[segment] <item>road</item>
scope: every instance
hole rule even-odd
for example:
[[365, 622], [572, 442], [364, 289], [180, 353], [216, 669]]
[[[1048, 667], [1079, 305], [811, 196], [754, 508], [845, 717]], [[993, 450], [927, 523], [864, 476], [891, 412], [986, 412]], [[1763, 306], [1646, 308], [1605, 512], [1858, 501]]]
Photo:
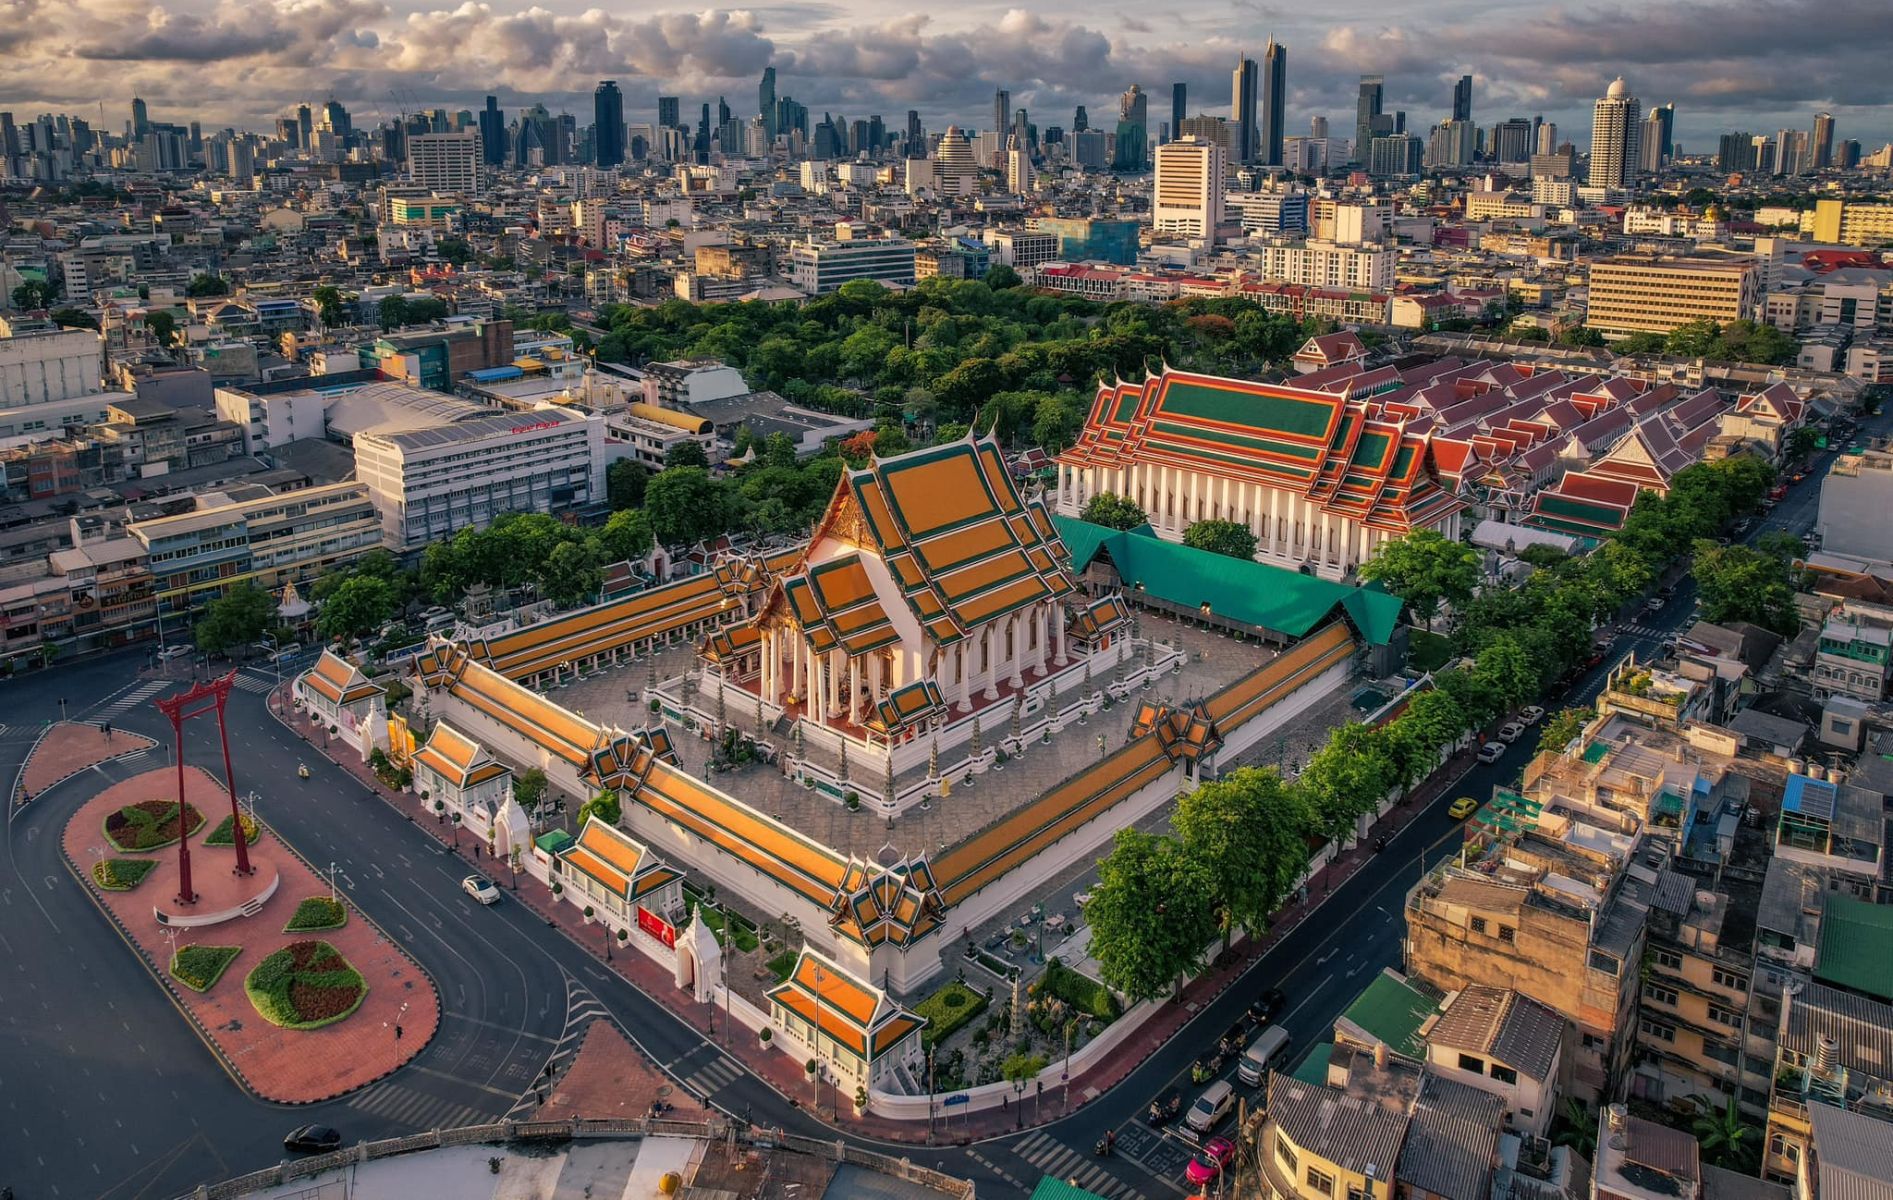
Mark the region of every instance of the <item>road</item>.
[[[257, 790], [260, 816], [316, 864], [337, 863], [339, 883], [359, 907], [407, 948], [440, 986], [444, 1012], [438, 1037], [397, 1075], [343, 1100], [295, 1110], [258, 1101], [233, 1083], [63, 867], [57, 848], [58, 831], [81, 797], [79, 780], [54, 789], [6, 824], [0, 839], [0, 1015], [0, 1181], [21, 1196], [160, 1200], [279, 1159], [282, 1132], [305, 1121], [332, 1124], [354, 1140], [496, 1117], [516, 1110], [547, 1062], [565, 1057], [589, 1018], [607, 1015], [669, 1073], [724, 1104], [795, 1132], [819, 1132], [812, 1118], [742, 1072], [735, 1061], [517, 904], [478, 909], [456, 887], [468, 868], [353, 779], [304, 747], [263, 710], [261, 675], [248, 671], [229, 708], [240, 791]], [[1185, 1148], [1138, 1121], [1149, 1099], [1174, 1086], [1193, 1097], [1188, 1066], [1269, 985], [1288, 995], [1282, 1019], [1301, 1053], [1327, 1039], [1335, 1018], [1381, 967], [1401, 965], [1401, 903], [1424, 867], [1452, 851], [1460, 830], [1440, 803], [1413, 818], [1374, 863], [1335, 890], [1323, 907], [1115, 1090], [1052, 1125], [966, 1147], [896, 1151], [979, 1183], [983, 1196], [1024, 1193], [1044, 1172], [1072, 1178], [1116, 1198], [1180, 1195]], [[63, 696], [70, 716], [169, 738], [149, 698], [170, 689], [138, 676], [142, 650], [62, 664], [56, 671], [3, 684], [0, 779], [10, 781], [40, 725], [58, 717]], [[1619, 629], [1611, 654], [1649, 653], [1690, 618], [1694, 586], [1685, 580], [1665, 612]], [[1822, 460], [1752, 534], [1811, 526]], [[1532, 751], [1528, 738], [1447, 794], [1480, 796], [1518, 776]], [[85, 791], [167, 761], [162, 747], [136, 763], [104, 765]], [[217, 763], [213, 729], [188, 735], [190, 761]], [[1578, 679], [1564, 704], [1588, 702], [1602, 685], [1603, 667]], [[1117, 1133], [1117, 1157], [1099, 1161], [1090, 1151], [1108, 1129]], [[307, 762], [315, 777], [297, 781], [296, 764]]]

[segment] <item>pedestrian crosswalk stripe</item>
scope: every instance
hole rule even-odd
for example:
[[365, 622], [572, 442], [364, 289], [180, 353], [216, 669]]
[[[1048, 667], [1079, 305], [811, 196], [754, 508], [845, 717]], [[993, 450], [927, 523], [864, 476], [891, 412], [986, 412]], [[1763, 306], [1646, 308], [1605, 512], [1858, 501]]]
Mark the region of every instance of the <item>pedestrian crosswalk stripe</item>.
[[686, 1086], [700, 1095], [710, 1096], [742, 1076], [743, 1071], [725, 1056], [718, 1055], [712, 1062], [684, 1079]]
[[1080, 1186], [1113, 1200], [1144, 1200], [1142, 1194], [1111, 1175], [1103, 1166], [1092, 1162], [1079, 1152], [1041, 1131], [1028, 1137], [1016, 1146], [1014, 1152], [1022, 1159], [1045, 1174], [1062, 1180], [1077, 1179]]
[[141, 684], [125, 695], [113, 701], [98, 712], [95, 719], [111, 720], [139, 706], [171, 685], [168, 681], [159, 680]]
[[479, 1122], [483, 1118], [479, 1110], [443, 1098], [422, 1093], [395, 1083], [385, 1083], [351, 1100], [348, 1105], [363, 1112], [418, 1129], [454, 1128]]
[[266, 694], [275, 686], [273, 676], [269, 678], [258, 678], [240, 673], [234, 681], [234, 687], [247, 692], [258, 694]]

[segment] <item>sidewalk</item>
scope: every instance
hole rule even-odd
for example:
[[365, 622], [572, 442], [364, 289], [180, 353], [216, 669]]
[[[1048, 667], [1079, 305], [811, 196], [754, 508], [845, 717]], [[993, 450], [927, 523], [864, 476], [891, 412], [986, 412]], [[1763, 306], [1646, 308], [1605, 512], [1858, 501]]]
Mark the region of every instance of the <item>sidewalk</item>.
[[[1375, 857], [1370, 840], [1383, 834], [1391, 837], [1443, 793], [1454, 788], [1476, 760], [1470, 751], [1455, 756], [1375, 825], [1366, 839], [1310, 878], [1306, 899], [1280, 909], [1270, 930], [1260, 938], [1239, 940], [1225, 960], [1191, 981], [1174, 1001], [1169, 1001], [1104, 1062], [1076, 1079], [1026, 1096], [1041, 1114], [1032, 1125], [1065, 1116], [1068, 1088], [1073, 1111], [1102, 1096], [1138, 1068], [1274, 946], [1318, 910], [1329, 895]], [[578, 907], [556, 899], [545, 885], [523, 872], [515, 879], [504, 863], [493, 862], [471, 836], [458, 849], [518, 901], [572, 939], [581, 949], [706, 1037], [797, 1107], [808, 1107], [815, 1090], [799, 1063], [780, 1051], [763, 1049], [754, 1033], [704, 1006], [684, 1002], [669, 972], [633, 948], [607, 948], [601, 926], [587, 923]], [[855, 1116], [846, 1096], [824, 1082], [817, 1119], [855, 1135], [912, 1144], [967, 1143], [1016, 1131], [1018, 1116], [1009, 1108], [954, 1118], [951, 1130], [932, 1137], [925, 1124]], [[454, 826], [438, 823], [414, 795], [389, 791], [365, 764], [346, 756], [332, 760], [437, 840], [451, 845]], [[312, 722], [289, 706], [286, 690], [278, 694], [280, 721], [319, 751], [323, 748]]]

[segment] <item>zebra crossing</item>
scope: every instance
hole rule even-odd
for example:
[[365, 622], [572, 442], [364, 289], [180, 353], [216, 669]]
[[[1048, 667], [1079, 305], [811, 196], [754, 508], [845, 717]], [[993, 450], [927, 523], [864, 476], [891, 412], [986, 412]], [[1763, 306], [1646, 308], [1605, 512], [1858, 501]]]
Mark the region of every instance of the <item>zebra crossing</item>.
[[1031, 1135], [1011, 1148], [1013, 1153], [1046, 1175], [1062, 1180], [1075, 1181], [1078, 1186], [1112, 1200], [1145, 1200], [1143, 1194], [1125, 1184], [1100, 1166], [1093, 1155], [1076, 1151], [1042, 1131]]
[[709, 1098], [742, 1076], [745, 1072], [727, 1056], [719, 1052], [706, 1064], [688, 1075], [682, 1076], [682, 1082], [687, 1089], [698, 1097]]
[[[582, 1045], [583, 1037], [594, 1019], [610, 1019], [610, 1014], [600, 1000], [569, 974], [566, 978], [567, 990], [566, 1019], [561, 1034], [538, 1080], [554, 1079], [566, 1067]], [[536, 1083], [519, 1097], [505, 1115], [506, 1120], [522, 1119], [540, 1106], [542, 1102]]]
[[1621, 632], [1635, 638], [1646, 640], [1662, 641], [1672, 636], [1675, 630], [1671, 629], [1659, 629], [1643, 624], [1630, 624], [1622, 627]]
[[259, 678], [246, 673], [239, 673], [234, 681], [233, 686], [240, 690], [255, 694], [266, 694], [272, 690], [275, 685], [274, 676]]
[[419, 1130], [444, 1129], [479, 1123], [489, 1118], [478, 1109], [418, 1091], [395, 1082], [383, 1082], [347, 1102], [351, 1108]]
[[167, 680], [154, 680], [137, 685], [130, 690], [91, 714], [93, 720], [112, 721], [147, 703], [159, 693], [175, 685]]

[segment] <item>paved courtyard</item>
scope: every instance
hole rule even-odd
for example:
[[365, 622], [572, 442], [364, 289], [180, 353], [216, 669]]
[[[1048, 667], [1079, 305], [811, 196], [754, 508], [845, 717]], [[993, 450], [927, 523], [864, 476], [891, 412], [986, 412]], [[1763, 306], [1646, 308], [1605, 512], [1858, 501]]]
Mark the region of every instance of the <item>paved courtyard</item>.
[[[707, 775], [711, 746], [708, 740], [671, 729], [681, 762], [696, 776], [712, 779], [723, 791], [840, 851], [869, 859], [939, 853], [967, 839], [1100, 758], [1103, 751], [1115, 750], [1126, 740], [1138, 697], [1153, 697], [1177, 703], [1204, 698], [1268, 662], [1277, 652], [1254, 641], [1243, 642], [1178, 621], [1142, 614], [1139, 636], [1182, 647], [1188, 660], [1180, 671], [1164, 675], [1147, 689], [1044, 742], [1029, 741], [1025, 753], [976, 778], [971, 786], [952, 780], [949, 793], [892, 818], [867, 810], [852, 811], [828, 796], [795, 783], [774, 766], [754, 763]], [[649, 723], [649, 714], [635, 698], [647, 684], [648, 665], [641, 663], [552, 689], [551, 698], [592, 718], [630, 728]], [[691, 651], [679, 645], [659, 656], [659, 676], [672, 679], [696, 665]], [[1010, 704], [993, 704], [992, 727], [984, 730], [981, 744], [992, 748], [1009, 735]], [[729, 723], [749, 737], [757, 734], [756, 713], [733, 703], [724, 712]], [[885, 777], [866, 768], [852, 775], [865, 796], [882, 792]], [[896, 778], [900, 786], [919, 782], [928, 773], [924, 763]], [[1058, 695], [1060, 705], [1071, 704], [1083, 689], [1082, 676]], [[1101, 665], [1093, 678], [1094, 687], [1103, 688], [1112, 680], [1112, 668]], [[963, 747], [941, 754], [948, 762], [964, 756]], [[780, 735], [765, 730], [764, 739], [780, 743]]]

